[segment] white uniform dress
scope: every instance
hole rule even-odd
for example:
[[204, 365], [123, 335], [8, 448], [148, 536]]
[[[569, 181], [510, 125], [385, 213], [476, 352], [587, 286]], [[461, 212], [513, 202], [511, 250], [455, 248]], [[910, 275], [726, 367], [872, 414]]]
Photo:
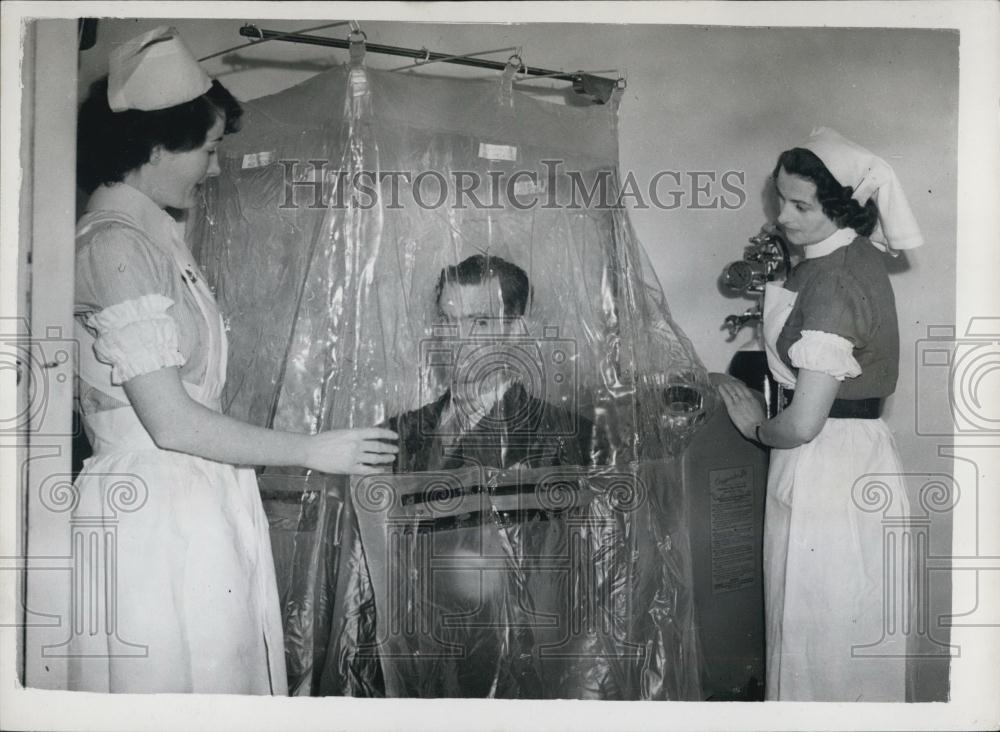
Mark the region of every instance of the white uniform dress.
[[70, 644], [70, 689], [91, 691], [287, 694], [282, 628], [268, 526], [253, 470], [157, 448], [119, 385], [130, 378], [168, 366], [177, 366], [188, 395], [204, 406], [217, 412], [226, 372], [226, 332], [211, 293], [183, 241], [181, 227], [144, 194], [122, 183], [97, 189], [77, 230], [77, 336], [80, 340], [80, 399], [94, 452], [75, 483], [79, 499], [72, 515], [77, 522], [96, 515], [115, 528], [116, 545], [103, 567], [84, 564], [84, 577], [91, 571], [108, 574], [108, 621], [86, 624]]
[[[885, 490], [894, 516], [906, 516], [908, 508], [897, 451], [891, 432], [882, 419], [828, 418], [818, 437], [796, 448], [771, 450], [765, 517], [764, 556], [766, 623], [766, 698], [785, 701], [905, 701], [905, 639], [889, 637], [897, 598], [886, 602], [885, 551], [886, 513], [868, 511], [857, 490], [869, 477]], [[898, 344], [895, 309], [880, 253], [851, 230], [840, 230], [828, 240], [807, 248], [807, 254], [826, 259], [802, 264], [813, 277], [796, 292], [773, 282], [767, 286], [764, 303], [764, 334], [769, 366], [779, 383], [794, 389], [798, 367], [828, 373], [843, 382], [838, 398], [849, 389], [852, 399], [887, 395], [895, 385]], [[794, 311], [793, 343], [788, 349], [788, 323]], [[785, 354], [778, 345], [784, 330]], [[867, 385], [859, 385], [866, 369]]]

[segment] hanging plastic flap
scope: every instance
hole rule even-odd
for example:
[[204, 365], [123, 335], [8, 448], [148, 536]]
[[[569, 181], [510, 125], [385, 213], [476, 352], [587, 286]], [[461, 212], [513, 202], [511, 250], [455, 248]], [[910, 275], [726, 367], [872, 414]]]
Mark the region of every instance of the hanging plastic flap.
[[[207, 187], [200, 254], [231, 325], [230, 373], [225, 398], [230, 414], [295, 432], [386, 423], [401, 433], [401, 454], [387, 483], [401, 496], [438, 486], [436, 475], [451, 475], [459, 491], [490, 503], [459, 527], [435, 525], [405, 546], [385, 545], [389, 529], [354, 501], [343, 480], [271, 470], [262, 473], [282, 585], [287, 649], [294, 693], [661, 699], [698, 699], [699, 658], [695, 628], [685, 492], [676, 459], [715, 406], [714, 391], [689, 342], [670, 317], [666, 299], [618, 201], [616, 116], [608, 106], [563, 107], [514, 91], [511, 107], [497, 101], [496, 82], [424, 78], [365, 69], [364, 95], [342, 67], [269, 98], [248, 103], [243, 132], [224, 141], [222, 175]], [[562, 511], [542, 507], [503, 518], [497, 494], [535, 495], [534, 487], [559, 484], [532, 470], [566, 471], [587, 501]], [[394, 612], [392, 576], [429, 547], [440, 547], [455, 567], [451, 580], [419, 574], [408, 592], [434, 596], [402, 617]], [[564, 558], [566, 576], [609, 591], [611, 600], [576, 616], [585, 584], [550, 583], [529, 559], [540, 551]], [[393, 625], [409, 618], [440, 629], [448, 646], [463, 645], [476, 661], [413, 659], [426, 640]], [[643, 499], [628, 512], [607, 503], [611, 475], [628, 475]], [[477, 622], [461, 578], [478, 576], [491, 588], [481, 603], [489, 621]], [[496, 273], [510, 263], [530, 284], [524, 298], [510, 300]], [[480, 280], [467, 279], [469, 261], [485, 263]], [[478, 318], [466, 308], [474, 294], [486, 299]], [[560, 643], [569, 643], [572, 658], [558, 658]], [[571, 630], [576, 622], [610, 632]], [[470, 540], [487, 551], [469, 555]], [[621, 649], [642, 649], [633, 659]]]
[[288, 370], [297, 368], [286, 360], [313, 249], [323, 237], [322, 225], [326, 211], [325, 192], [343, 153], [346, 135], [343, 107], [347, 88], [345, 72], [319, 75], [297, 87], [293, 106], [274, 95], [245, 104], [240, 133], [225, 138], [219, 152], [221, 174], [204, 185], [205, 203], [196, 210], [189, 230], [192, 249], [211, 280], [227, 326], [229, 342], [228, 374], [222, 400], [224, 412], [261, 426], [272, 423], [276, 399]]
[[616, 699], [697, 698], [698, 690], [674, 662], [662, 667], [663, 657], [650, 648], [695, 648], [692, 630], [676, 623], [678, 596], [672, 546], [662, 542], [662, 527], [652, 525], [643, 475], [650, 468], [590, 470], [568, 467], [502, 470], [474, 468], [450, 472], [368, 477], [357, 482], [353, 492], [378, 615], [376, 636], [366, 646], [381, 658], [388, 697], [468, 697]]

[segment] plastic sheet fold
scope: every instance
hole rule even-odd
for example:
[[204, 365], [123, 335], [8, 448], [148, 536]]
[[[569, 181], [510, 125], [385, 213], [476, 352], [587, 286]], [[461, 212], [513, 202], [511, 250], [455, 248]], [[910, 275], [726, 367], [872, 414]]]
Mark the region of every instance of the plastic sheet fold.
[[[685, 446], [715, 408], [712, 386], [690, 343], [671, 318], [665, 296], [618, 200], [617, 112], [609, 106], [564, 106], [540, 101], [494, 81], [438, 79], [375, 71], [355, 62], [246, 106], [243, 130], [222, 144], [222, 174], [210, 183], [190, 238], [227, 318], [231, 344], [225, 410], [252, 423], [300, 432], [384, 424], [401, 433], [399, 457], [390, 473], [351, 478], [266, 468], [259, 476], [271, 527], [286, 629], [286, 654], [293, 693], [371, 696], [630, 699], [700, 699], [700, 660], [693, 601], [686, 493], [678, 463]], [[498, 260], [524, 272], [529, 289], [511, 296], [497, 274]], [[487, 270], [476, 283], [454, 266], [478, 257]]]

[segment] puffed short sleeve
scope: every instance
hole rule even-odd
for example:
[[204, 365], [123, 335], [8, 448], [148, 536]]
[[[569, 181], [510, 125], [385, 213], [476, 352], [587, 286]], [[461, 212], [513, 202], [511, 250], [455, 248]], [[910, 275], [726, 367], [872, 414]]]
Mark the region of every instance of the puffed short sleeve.
[[871, 304], [855, 280], [843, 274], [825, 274], [813, 279], [799, 294], [797, 305], [801, 310], [802, 320], [801, 337], [788, 350], [789, 360], [794, 367], [826, 373], [840, 380], [861, 375], [861, 368], [854, 355], [855, 350], [864, 348], [870, 340], [872, 315]]
[[832, 376], [839, 381], [859, 376], [862, 372], [860, 365], [854, 357], [852, 344], [849, 340], [823, 331], [803, 330], [800, 339], [789, 348], [789, 360], [795, 368], [821, 372]]
[[93, 349], [99, 360], [112, 366], [111, 383], [118, 385], [136, 376], [171, 366], [182, 366], [186, 360], [180, 351], [177, 326], [171, 310], [180, 296], [177, 290], [171, 262], [136, 229], [114, 223], [101, 226], [78, 248], [76, 265], [78, 313], [97, 336]]

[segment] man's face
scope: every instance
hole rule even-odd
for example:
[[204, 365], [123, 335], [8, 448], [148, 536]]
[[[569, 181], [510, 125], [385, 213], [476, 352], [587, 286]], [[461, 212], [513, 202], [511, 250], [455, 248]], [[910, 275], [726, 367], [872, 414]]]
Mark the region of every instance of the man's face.
[[463, 388], [475, 393], [495, 388], [505, 377], [506, 361], [503, 357], [503, 340], [512, 330], [511, 313], [505, 313], [499, 280], [494, 278], [480, 284], [460, 285], [447, 282], [442, 289], [439, 304], [441, 323], [457, 330], [451, 338], [458, 340], [451, 371], [446, 377], [453, 388]]

